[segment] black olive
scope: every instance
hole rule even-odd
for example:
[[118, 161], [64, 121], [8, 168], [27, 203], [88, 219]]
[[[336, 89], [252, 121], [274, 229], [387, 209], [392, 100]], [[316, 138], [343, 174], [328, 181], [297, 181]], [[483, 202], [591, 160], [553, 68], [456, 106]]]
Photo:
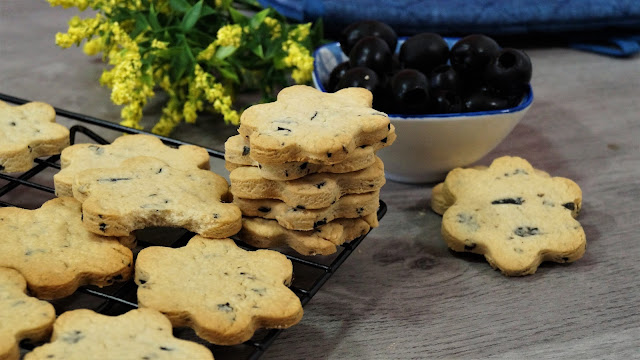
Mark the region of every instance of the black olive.
[[353, 23], [352, 23], [343, 30], [340, 36], [340, 44], [341, 48], [345, 54], [349, 55], [354, 45], [361, 39], [367, 36], [375, 36], [381, 38], [385, 41], [392, 52], [395, 52], [397, 41], [397, 35], [393, 29], [386, 24], [379, 21], [371, 20], [365, 20]]
[[339, 81], [344, 75], [351, 67], [350, 66], [349, 61], [344, 61], [346, 62], [341, 63], [334, 68], [331, 72], [326, 87], [326, 92], [334, 92], [336, 86]]
[[377, 110], [387, 113], [391, 113], [395, 112], [394, 104], [394, 100], [392, 94], [391, 83], [386, 76], [384, 77], [376, 90], [374, 94], [373, 103], [372, 107]]
[[452, 47], [450, 51], [450, 59], [452, 67], [460, 74], [466, 77], [476, 78], [482, 76], [487, 65], [498, 55], [500, 48], [498, 44], [491, 38], [487, 36], [479, 34], [474, 34], [463, 38], [456, 42]]
[[509, 107], [509, 103], [508, 99], [496, 96], [493, 95], [487, 92], [477, 92], [470, 95], [465, 101], [463, 105], [463, 110], [467, 112], [483, 111], [487, 111], [505, 109]]
[[336, 86], [335, 91], [345, 88], [352, 87], [358, 87], [365, 88], [374, 93], [374, 99], [376, 91], [380, 84], [380, 80], [378, 75], [372, 70], [368, 68], [364, 67], [355, 67], [347, 71], [342, 77]]
[[452, 92], [458, 94], [460, 93], [463, 87], [463, 83], [462, 80], [456, 71], [449, 65], [442, 65], [437, 67], [430, 73], [429, 80], [429, 85], [430, 91], [434, 92], [443, 91]]
[[429, 106], [429, 99], [428, 84], [426, 76], [417, 70], [411, 69], [407, 69], [397, 72], [391, 80], [392, 95], [395, 103], [395, 109], [402, 114], [419, 114], [428, 112]]
[[432, 94], [432, 112], [437, 114], [452, 113], [458, 113], [462, 112], [463, 106], [461, 97], [457, 94], [452, 92], [446, 91], [439, 91]]
[[505, 95], [513, 95], [522, 94], [522, 89], [530, 82], [532, 73], [532, 65], [529, 57], [522, 51], [509, 48], [504, 48], [499, 53], [487, 67], [484, 73], [484, 82], [490, 87], [499, 91]]
[[352, 67], [367, 67], [379, 74], [383, 74], [390, 71], [392, 67], [392, 54], [386, 42], [378, 37], [371, 36], [367, 36], [358, 41], [354, 46], [349, 54], [349, 62]]
[[399, 62], [406, 68], [410, 68], [418, 70], [427, 75], [436, 67], [440, 65], [446, 64], [449, 56], [449, 48], [446, 42], [440, 35], [433, 33], [421, 33], [408, 38], [402, 45], [399, 52]]

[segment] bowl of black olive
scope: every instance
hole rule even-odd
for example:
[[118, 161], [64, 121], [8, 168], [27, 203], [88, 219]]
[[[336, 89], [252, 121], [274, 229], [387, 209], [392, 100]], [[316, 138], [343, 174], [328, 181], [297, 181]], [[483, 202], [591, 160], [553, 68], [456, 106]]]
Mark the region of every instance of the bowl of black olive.
[[314, 53], [313, 83], [316, 88], [325, 92], [334, 92], [347, 87], [363, 87], [373, 93], [373, 107], [388, 114], [398, 136], [395, 144], [378, 152], [384, 162], [387, 178], [400, 182], [417, 183], [441, 181], [451, 169], [472, 164], [494, 149], [511, 131], [523, 117], [533, 102], [533, 94], [530, 82], [532, 71], [531, 61], [525, 52], [517, 49], [500, 47], [495, 40], [480, 33], [458, 38], [443, 37], [434, 33], [422, 33], [409, 37], [400, 37], [387, 25], [378, 21], [366, 20], [349, 25], [342, 33], [339, 41], [320, 46]]

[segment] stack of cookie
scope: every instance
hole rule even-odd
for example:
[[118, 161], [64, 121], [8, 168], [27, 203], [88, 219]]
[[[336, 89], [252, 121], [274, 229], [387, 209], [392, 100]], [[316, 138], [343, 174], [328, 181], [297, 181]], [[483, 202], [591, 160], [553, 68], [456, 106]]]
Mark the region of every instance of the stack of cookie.
[[333, 93], [324, 93], [307, 86], [292, 86], [280, 91], [276, 102], [252, 106], [243, 113], [238, 135], [230, 138], [225, 145], [226, 168], [230, 170], [231, 190], [235, 203], [243, 213], [243, 227], [239, 237], [251, 245], [262, 248], [287, 245], [303, 255], [334, 254], [338, 245], [356, 238], [377, 226], [376, 212], [379, 201], [379, 191], [385, 182], [383, 162], [374, 154], [380, 149], [393, 143], [396, 134], [386, 114], [372, 109], [372, 94], [363, 88], [349, 88]]

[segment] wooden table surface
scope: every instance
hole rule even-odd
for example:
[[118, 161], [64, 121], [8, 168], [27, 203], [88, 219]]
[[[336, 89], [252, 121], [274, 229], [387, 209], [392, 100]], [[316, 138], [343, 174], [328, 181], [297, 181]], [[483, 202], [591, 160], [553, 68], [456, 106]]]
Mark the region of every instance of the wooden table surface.
[[[618, 59], [561, 48], [536, 48], [527, 50], [533, 61], [535, 104], [504, 142], [478, 163], [487, 165], [494, 158], [505, 154], [525, 157], [536, 167], [555, 175], [573, 179], [583, 188], [583, 209], [579, 218], [587, 237], [587, 253], [574, 264], [543, 264], [534, 275], [510, 279], [493, 270], [482, 257], [450, 253], [440, 235], [441, 218], [428, 208], [432, 184], [412, 185], [388, 182], [380, 194], [389, 206], [386, 217], [306, 307], [303, 322], [283, 333], [265, 355], [265, 359], [476, 358], [640, 358], [640, 57]], [[53, 44], [55, 32], [66, 30], [66, 22], [73, 12], [50, 7], [42, 1], [4, 0], [0, 5], [0, 92], [35, 100], [114, 121], [118, 119], [119, 109], [109, 103], [109, 90], [98, 86], [97, 79], [103, 67], [100, 61], [86, 57], [80, 49], [60, 50]], [[182, 126], [174, 135], [178, 138], [211, 147], [219, 147], [224, 134], [234, 132], [202, 121], [197, 127]], [[150, 119], [160, 111], [152, 106]], [[221, 163], [213, 167], [224, 173]]]

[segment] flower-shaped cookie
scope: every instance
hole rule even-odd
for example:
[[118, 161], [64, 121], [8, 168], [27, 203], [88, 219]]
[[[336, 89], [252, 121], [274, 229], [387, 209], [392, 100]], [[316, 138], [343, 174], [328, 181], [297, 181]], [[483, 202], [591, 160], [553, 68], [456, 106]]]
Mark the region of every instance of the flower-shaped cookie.
[[200, 337], [215, 344], [226, 345], [238, 344], [251, 338], [257, 328], [284, 328], [297, 324], [302, 317], [303, 311], [299, 298], [286, 286], [292, 281], [292, 263], [282, 254], [268, 250], [246, 251], [238, 248], [231, 239], [208, 239], [196, 236], [184, 247], [175, 249], [163, 247], [149, 247], [142, 250], [137, 257], [135, 280], [138, 285], [138, 301], [140, 306], [158, 310], [167, 316], [176, 327], [183, 326], [192, 327]]
[[196, 169], [185, 170], [170, 167], [164, 161], [149, 157], [135, 157], [124, 161], [117, 168], [86, 170], [76, 175], [73, 186], [74, 197], [82, 202], [83, 222], [87, 229], [97, 234], [112, 236], [123, 236], [131, 233], [135, 230], [153, 226], [165, 226], [182, 227], [209, 238], [223, 238], [233, 235], [241, 229], [241, 211], [234, 205], [221, 202], [228, 194], [228, 184], [224, 178], [208, 170]]
[[357, 147], [372, 145], [378, 141], [389, 146], [392, 141], [387, 137], [392, 127], [387, 115], [372, 108], [372, 93], [362, 88], [347, 88], [334, 93], [325, 93], [308, 86], [296, 85], [284, 89], [279, 93], [275, 102], [255, 105], [243, 111], [239, 133], [250, 141], [250, 157], [259, 163], [266, 164], [293, 162], [306, 162], [331, 165], [344, 161]]
[[339, 218], [327, 223], [326, 218], [314, 223], [314, 230], [304, 231], [286, 229], [279, 225], [277, 221], [256, 217], [243, 217], [243, 228], [239, 234], [239, 239], [248, 244], [258, 248], [272, 248], [285, 245], [304, 255], [329, 255], [337, 252], [337, 247], [368, 233], [370, 229], [378, 226], [377, 214], [373, 213], [362, 217], [354, 218]]
[[265, 219], [277, 220], [278, 224], [286, 229], [295, 230], [314, 230], [319, 226], [340, 218], [346, 218], [351, 219], [365, 216], [376, 212], [379, 206], [379, 190], [361, 194], [352, 194], [341, 197], [333, 204], [328, 207], [320, 209], [303, 209], [296, 207], [292, 207], [281, 201], [273, 199], [260, 199], [254, 200], [235, 197], [233, 203], [240, 208], [244, 216], [251, 217], [261, 217]]
[[581, 258], [586, 248], [586, 238], [582, 226], [575, 220], [582, 205], [582, 194], [578, 185], [569, 179], [550, 176], [546, 173], [535, 169], [525, 160], [517, 157], [504, 157], [494, 160], [488, 169], [454, 169], [448, 175], [443, 185], [434, 191], [433, 208], [439, 212], [443, 211], [442, 234], [449, 247], [455, 251], [465, 251], [483, 254], [492, 267], [500, 269], [506, 276], [533, 274], [542, 261], [571, 262]]
[[38, 341], [45, 339], [50, 333], [55, 317], [55, 310], [51, 304], [26, 295], [26, 281], [17, 270], [0, 267], [0, 359], [7, 360], [19, 360], [19, 343], [23, 338]]
[[18, 106], [12, 106], [0, 101], [0, 172], [10, 173], [27, 171], [33, 167], [33, 160], [38, 157], [58, 154], [69, 145], [69, 131], [66, 127], [55, 123], [55, 110], [48, 104], [37, 102], [33, 102]]
[[225, 163], [227, 170], [232, 171], [241, 166], [254, 166], [258, 167], [260, 171], [260, 175], [266, 179], [284, 181], [297, 179], [309, 174], [320, 173], [344, 173], [357, 171], [373, 165], [376, 159], [375, 153], [382, 148], [394, 142], [396, 138], [395, 130], [392, 126], [388, 133], [386, 142], [377, 142], [371, 145], [358, 147], [353, 151], [340, 163], [328, 165], [305, 162], [290, 162], [275, 164], [261, 164], [257, 162], [250, 157], [251, 151], [248, 141], [240, 135], [230, 137], [225, 143]]
[[335, 203], [341, 197], [350, 194], [361, 194], [379, 190], [385, 184], [384, 163], [376, 156], [375, 163], [371, 166], [355, 172], [338, 174], [324, 173], [311, 174], [299, 179], [288, 181], [279, 181], [269, 180], [262, 177], [258, 168], [250, 166], [241, 167], [232, 171], [229, 176], [231, 183], [231, 191], [234, 196], [247, 199], [278, 199], [290, 206], [302, 209], [319, 209], [328, 207]]
[[136, 359], [173, 360], [214, 360], [211, 352], [205, 346], [192, 342], [175, 338], [172, 334], [171, 322], [164, 316], [156, 311], [149, 309], [136, 309], [119, 316], [105, 316], [86, 309], [81, 309], [62, 313], [55, 322], [51, 342], [36, 348], [25, 356], [25, 360], [63, 359], [68, 360]]
[[138, 134], [118, 137], [111, 145], [81, 144], [75, 144], [63, 150], [61, 156], [61, 170], [53, 176], [57, 196], [73, 196], [72, 189], [73, 180], [78, 173], [84, 170], [95, 168], [111, 168], [119, 166], [126, 159], [138, 156], [149, 156], [164, 160], [170, 167], [185, 169], [209, 169], [209, 155], [204, 148], [192, 145], [183, 145], [176, 149], [163, 144], [159, 138], [151, 135]]
[[0, 208], [0, 267], [9, 267], [17, 270], [26, 278], [30, 292], [42, 299], [55, 299], [70, 295], [80, 286], [89, 284], [99, 286], [106, 286], [118, 281], [128, 280], [132, 274], [133, 256], [131, 251], [126, 245], [134, 245], [131, 237], [120, 238], [100, 236], [87, 231], [81, 221], [81, 204], [73, 198], [66, 197], [53, 199], [43, 204], [40, 209], [30, 210], [15, 208]]

